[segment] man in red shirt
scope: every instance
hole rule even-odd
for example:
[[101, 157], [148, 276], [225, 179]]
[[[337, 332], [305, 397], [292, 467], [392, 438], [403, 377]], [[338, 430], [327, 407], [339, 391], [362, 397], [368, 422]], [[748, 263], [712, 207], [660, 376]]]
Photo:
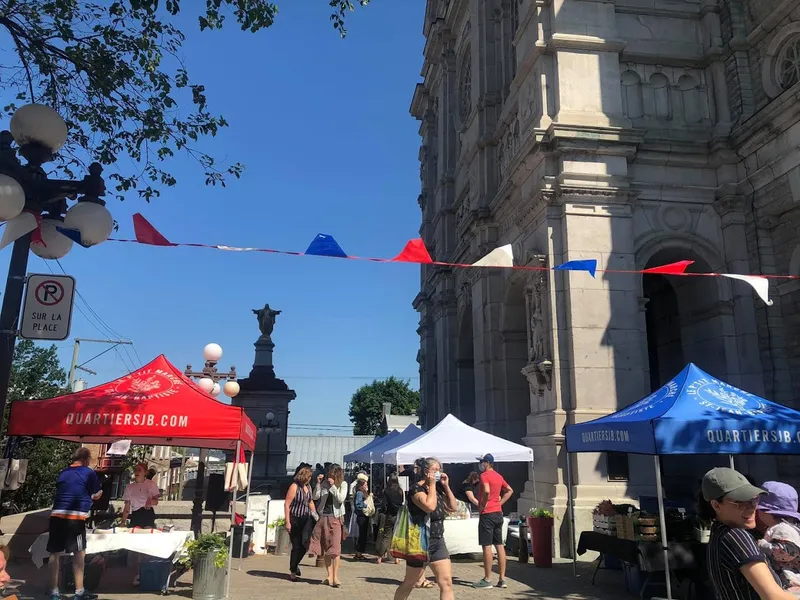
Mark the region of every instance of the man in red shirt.
[[483, 549], [484, 568], [485, 578], [474, 584], [474, 588], [490, 588], [494, 587], [490, 580], [493, 562], [492, 545], [496, 549], [498, 560], [499, 579], [497, 588], [508, 588], [505, 581], [506, 563], [506, 556], [502, 534], [503, 524], [503, 514], [502, 507], [512, 496], [513, 490], [499, 473], [494, 468], [494, 457], [490, 454], [478, 458], [481, 471], [479, 493], [479, 506], [480, 510], [479, 525], [479, 543]]

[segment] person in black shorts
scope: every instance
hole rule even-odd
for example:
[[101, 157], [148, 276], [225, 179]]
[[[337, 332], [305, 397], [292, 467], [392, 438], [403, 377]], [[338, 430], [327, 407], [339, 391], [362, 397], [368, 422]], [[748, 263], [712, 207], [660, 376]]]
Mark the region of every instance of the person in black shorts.
[[[444, 538], [444, 522], [447, 512], [456, 512], [457, 503], [449, 484], [449, 477], [441, 471], [441, 465], [436, 458], [424, 458], [417, 461], [418, 474], [408, 493], [408, 509], [411, 520], [416, 524], [420, 524], [429, 517], [428, 564], [433, 572], [440, 590], [440, 600], [453, 600], [452, 569], [450, 557]], [[427, 562], [407, 560], [404, 579], [394, 595], [394, 600], [406, 600], [422, 576]]]
[[490, 588], [494, 586], [490, 581], [493, 563], [492, 546], [497, 553], [499, 577], [497, 588], [508, 588], [505, 581], [506, 569], [506, 555], [503, 540], [503, 531], [504, 519], [502, 506], [513, 496], [513, 490], [504, 479], [494, 468], [494, 457], [490, 453], [478, 458], [481, 471], [479, 493], [479, 506], [480, 514], [478, 528], [478, 540], [483, 549], [484, 571], [484, 578], [474, 584], [475, 588]]
[[60, 593], [58, 588], [60, 555], [64, 553], [73, 554], [73, 572], [76, 589], [75, 600], [93, 600], [96, 596], [85, 591], [84, 586], [84, 566], [87, 540], [85, 522], [94, 500], [99, 499], [102, 494], [101, 484], [95, 471], [88, 467], [91, 456], [89, 449], [80, 447], [75, 453], [72, 464], [61, 472], [56, 483], [56, 492], [51, 512], [47, 550], [51, 554], [49, 559], [51, 591], [51, 600], [60, 600]]

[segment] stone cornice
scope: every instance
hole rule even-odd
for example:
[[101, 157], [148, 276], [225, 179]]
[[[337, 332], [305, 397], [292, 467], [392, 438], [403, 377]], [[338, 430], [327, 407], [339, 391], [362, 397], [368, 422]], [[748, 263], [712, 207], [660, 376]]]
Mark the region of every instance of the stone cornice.
[[781, 24], [781, 21], [791, 13], [791, 11], [797, 7], [797, 0], [783, 0], [775, 9], [768, 13], [761, 23], [753, 29], [747, 37], [747, 43], [752, 46], [756, 45], [777, 27]]
[[409, 110], [410, 114], [418, 120], [423, 120], [428, 100], [428, 93], [423, 83], [417, 83], [414, 92]]
[[789, 127], [800, 119], [800, 93], [787, 91], [771, 102], [741, 125], [732, 130], [730, 138], [733, 146], [738, 149], [739, 154], [746, 157], [755, 152], [771, 140], [785, 132]]
[[577, 50], [611, 52], [620, 52], [626, 47], [626, 42], [621, 39], [606, 39], [594, 36], [562, 33], [553, 33], [548, 44], [548, 50], [553, 51], [562, 50]]

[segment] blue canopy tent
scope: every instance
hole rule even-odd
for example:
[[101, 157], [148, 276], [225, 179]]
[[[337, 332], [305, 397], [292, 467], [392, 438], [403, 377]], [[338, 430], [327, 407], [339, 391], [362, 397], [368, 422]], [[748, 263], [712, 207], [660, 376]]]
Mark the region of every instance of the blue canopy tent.
[[800, 412], [759, 397], [719, 380], [690, 363], [679, 374], [658, 390], [622, 410], [594, 420], [566, 426], [567, 473], [573, 558], [575, 562], [575, 533], [570, 452], [621, 452], [654, 456], [663, 550], [667, 567], [666, 585], [668, 598], [672, 599], [668, 563], [668, 555], [659, 454], [709, 454], [730, 455], [733, 467], [733, 454], [800, 454]]
[[400, 434], [400, 432], [393, 430], [385, 436], [377, 437], [362, 447], [349, 454], [345, 455], [342, 459], [346, 462], [368, 462], [370, 458], [369, 450], [384, 441]]
[[391, 438], [384, 438], [382, 442], [369, 449], [370, 455], [370, 461], [375, 460], [379, 462], [384, 462], [383, 457], [384, 453], [393, 449], [401, 446], [419, 437], [423, 432], [420, 428], [412, 424], [397, 435]]

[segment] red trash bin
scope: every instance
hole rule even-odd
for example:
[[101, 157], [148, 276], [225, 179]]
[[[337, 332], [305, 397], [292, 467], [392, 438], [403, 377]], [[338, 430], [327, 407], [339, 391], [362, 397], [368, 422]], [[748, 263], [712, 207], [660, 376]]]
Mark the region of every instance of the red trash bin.
[[553, 530], [553, 517], [542, 517], [530, 516], [527, 518], [528, 526], [530, 531], [534, 563], [536, 567], [551, 568], [552, 566]]

